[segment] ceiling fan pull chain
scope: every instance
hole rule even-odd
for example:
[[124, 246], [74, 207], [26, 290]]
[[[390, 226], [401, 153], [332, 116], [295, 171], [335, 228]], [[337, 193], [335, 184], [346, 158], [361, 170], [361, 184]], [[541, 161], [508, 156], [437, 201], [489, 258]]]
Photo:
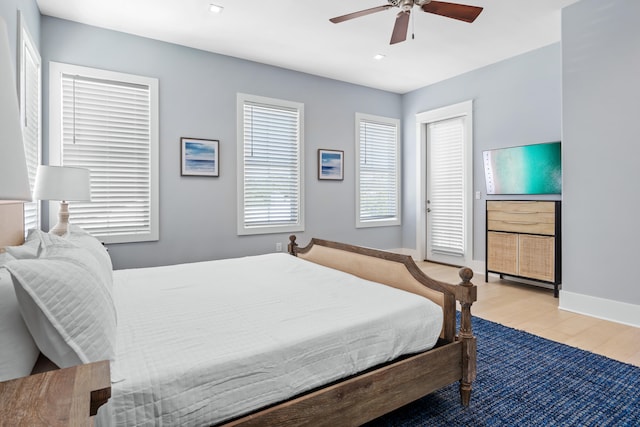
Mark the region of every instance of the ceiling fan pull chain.
[[412, 14], [411, 18], [412, 28], [412, 40], [416, 39], [415, 38], [415, 14]]

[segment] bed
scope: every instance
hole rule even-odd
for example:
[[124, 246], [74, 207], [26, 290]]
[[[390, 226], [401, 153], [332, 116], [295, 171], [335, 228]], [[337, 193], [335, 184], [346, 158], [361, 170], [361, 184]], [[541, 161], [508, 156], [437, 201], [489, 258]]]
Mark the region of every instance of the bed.
[[[115, 271], [108, 291], [99, 293], [88, 324], [98, 324], [115, 329], [102, 336], [91, 335], [76, 338], [81, 350], [70, 358], [68, 348], [53, 356], [58, 366], [111, 358], [112, 398], [98, 413], [98, 425], [113, 425], [112, 412], [120, 413], [119, 425], [209, 425], [243, 426], [260, 425], [360, 425], [449, 384], [460, 382], [461, 404], [468, 405], [475, 376], [475, 339], [472, 334], [470, 308], [476, 297], [476, 287], [470, 282], [472, 271], [461, 269], [461, 285], [451, 285], [427, 278], [409, 257], [315, 238], [301, 249], [292, 235], [288, 254], [270, 254], [256, 257], [155, 268]], [[94, 266], [94, 280], [110, 273], [102, 248], [91, 238], [79, 232], [68, 234], [74, 245], [88, 245], [73, 255]], [[216, 294], [216, 306], [199, 300], [191, 287], [212, 287], [183, 279], [192, 274], [211, 277], [214, 264], [217, 278], [232, 276], [239, 285]], [[294, 312], [282, 312], [275, 328], [264, 319], [250, 320], [248, 314], [283, 300], [293, 300]], [[194, 341], [180, 341], [189, 354], [172, 357], [170, 334], [183, 334], [182, 323], [197, 333]], [[285, 390], [263, 375], [263, 371], [284, 366]], [[261, 350], [241, 363], [228, 360], [229, 354], [243, 353], [248, 341]], [[209, 340], [214, 343], [211, 357], [191, 357], [201, 351], [195, 343]], [[172, 307], [163, 307], [156, 292], [190, 315], [172, 316]], [[186, 395], [190, 393], [197, 397], [190, 404], [177, 399], [164, 401], [160, 395]], [[38, 245], [56, 247], [63, 244], [42, 232]], [[295, 344], [288, 344], [285, 354], [267, 352], [293, 336]], [[341, 313], [337, 311], [345, 300], [364, 302]], [[347, 317], [371, 328], [347, 330]], [[292, 364], [294, 346], [302, 348], [301, 365]], [[146, 390], [162, 382], [173, 388], [154, 393]], [[340, 275], [352, 286], [346, 291], [334, 283]], [[328, 293], [330, 304], [319, 309], [311, 304], [324, 298]], [[456, 300], [461, 308], [460, 328], [456, 331]], [[50, 259], [63, 260], [61, 253], [48, 248]], [[313, 353], [306, 346], [312, 335], [318, 343]], [[243, 324], [240, 329], [220, 328], [226, 322]], [[56, 334], [49, 331], [46, 337], [34, 337], [39, 349], [44, 346], [40, 341]], [[257, 330], [258, 336], [246, 338], [239, 331]], [[16, 262], [9, 266], [13, 276], [21, 276]], [[239, 298], [244, 299], [241, 309], [228, 304]], [[248, 270], [259, 268], [261, 277], [257, 281]], [[258, 384], [258, 392], [252, 395], [247, 385]], [[337, 338], [327, 334], [333, 330], [344, 341], [336, 345]], [[51, 287], [53, 272], [47, 272], [47, 287]], [[82, 318], [90, 314], [79, 311], [70, 317]], [[232, 386], [221, 389], [210, 388], [214, 383]], [[223, 409], [210, 410], [212, 399]], [[137, 329], [125, 330], [124, 323], [137, 325]], [[153, 348], [140, 334], [159, 344]], [[262, 269], [269, 265], [277, 266], [272, 273]], [[249, 373], [242, 375], [242, 363], [250, 368]], [[113, 311], [108, 305], [109, 297], [116, 301]], [[206, 329], [212, 324], [219, 326], [215, 333]], [[269, 285], [271, 275], [281, 286]], [[231, 318], [221, 317], [224, 310], [232, 313]], [[303, 322], [292, 328], [291, 318]], [[212, 368], [212, 359], [224, 363]], [[85, 283], [78, 285], [81, 294], [87, 287]], [[238, 341], [239, 348], [225, 343]], [[338, 347], [338, 353], [330, 353], [331, 347]], [[25, 251], [34, 243], [28, 239]], [[379, 312], [382, 317], [366, 317]], [[168, 375], [170, 366], [178, 369]], [[241, 384], [244, 375], [250, 380]], [[383, 348], [392, 342], [391, 350]], [[155, 357], [159, 362], [147, 362]]]

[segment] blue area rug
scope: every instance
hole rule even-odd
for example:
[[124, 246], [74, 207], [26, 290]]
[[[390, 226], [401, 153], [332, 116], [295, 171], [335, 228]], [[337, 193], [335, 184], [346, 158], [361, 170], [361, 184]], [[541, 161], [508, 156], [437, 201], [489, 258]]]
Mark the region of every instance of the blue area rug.
[[640, 368], [481, 319], [473, 318], [473, 329], [478, 341], [478, 368], [477, 379], [474, 383], [470, 407], [461, 407], [457, 383], [449, 386], [367, 424], [367, 427], [458, 426], [640, 426]]

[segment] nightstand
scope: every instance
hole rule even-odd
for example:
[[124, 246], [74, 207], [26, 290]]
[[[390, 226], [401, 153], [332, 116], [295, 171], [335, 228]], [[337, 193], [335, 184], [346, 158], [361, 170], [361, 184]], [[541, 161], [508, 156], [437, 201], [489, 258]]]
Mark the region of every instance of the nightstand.
[[93, 417], [97, 412], [98, 408], [110, 398], [111, 394], [109, 361], [101, 361], [37, 374], [0, 383], [0, 426], [86, 426], [93, 425]]

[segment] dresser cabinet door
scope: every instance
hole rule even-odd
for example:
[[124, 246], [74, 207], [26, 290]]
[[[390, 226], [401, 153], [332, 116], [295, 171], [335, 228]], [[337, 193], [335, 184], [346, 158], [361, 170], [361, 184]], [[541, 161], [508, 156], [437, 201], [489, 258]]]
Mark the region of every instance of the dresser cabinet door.
[[519, 275], [536, 279], [552, 282], [555, 280], [555, 242], [553, 237], [520, 234], [518, 247], [519, 261]]
[[518, 235], [513, 233], [491, 232], [487, 233], [488, 252], [487, 257], [488, 269], [494, 271], [509, 274], [518, 275]]

